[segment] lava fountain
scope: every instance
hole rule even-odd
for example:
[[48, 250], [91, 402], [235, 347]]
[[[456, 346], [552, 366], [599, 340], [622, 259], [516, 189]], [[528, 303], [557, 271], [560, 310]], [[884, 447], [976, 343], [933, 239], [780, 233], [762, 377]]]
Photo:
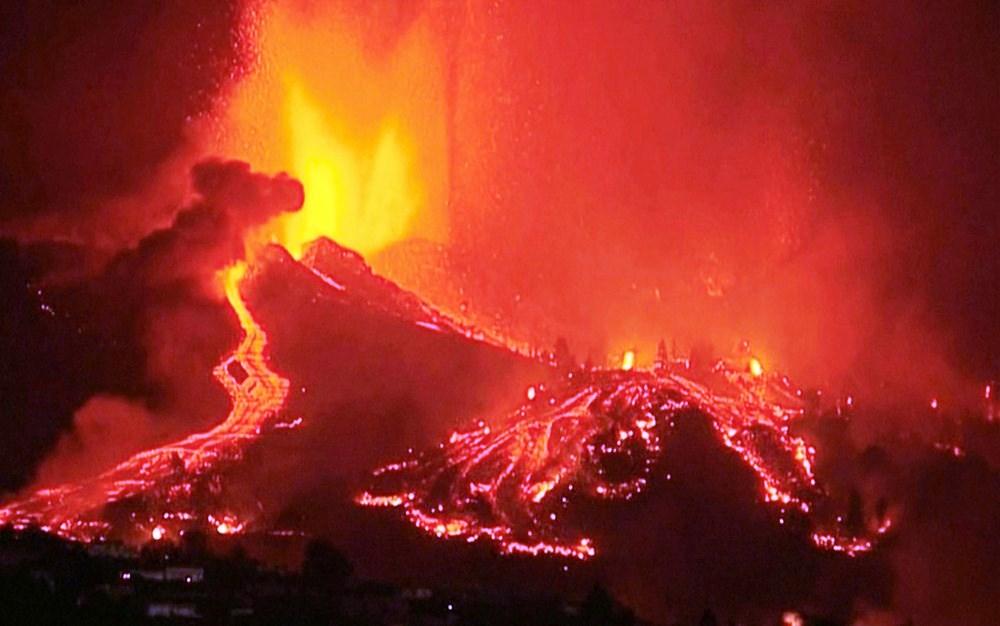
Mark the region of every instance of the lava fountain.
[[251, 162], [257, 170], [290, 173], [308, 189], [302, 210], [273, 218], [253, 235], [250, 245], [277, 242], [299, 259], [306, 243], [325, 236], [366, 256], [414, 235], [437, 240], [444, 238], [447, 177], [446, 107], [442, 50], [428, 14], [411, 15], [402, 8], [345, 13], [346, 8], [295, 3], [252, 3], [246, 8], [241, 29], [255, 55], [248, 75], [232, 85], [216, 113], [217, 128], [205, 151]]

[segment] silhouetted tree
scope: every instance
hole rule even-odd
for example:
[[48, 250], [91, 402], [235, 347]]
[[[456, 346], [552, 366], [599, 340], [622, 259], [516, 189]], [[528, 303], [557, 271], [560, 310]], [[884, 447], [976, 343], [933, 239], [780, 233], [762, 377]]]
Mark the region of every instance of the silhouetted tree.
[[613, 597], [599, 584], [595, 584], [585, 600], [581, 608], [581, 620], [583, 624], [592, 625], [625, 626], [634, 624], [635, 619], [631, 612], [617, 603]]
[[601, 624], [608, 623], [613, 614], [614, 606], [614, 600], [600, 584], [595, 584], [582, 605], [582, 615], [584, 623], [593, 624]]
[[208, 540], [206, 534], [199, 530], [191, 529], [183, 532], [181, 539], [181, 552], [184, 557], [194, 559], [203, 559], [208, 553]]
[[654, 365], [655, 371], [661, 371], [666, 369], [669, 363], [670, 357], [664, 340], [661, 338], [658, 344]]
[[700, 371], [705, 371], [711, 368], [715, 363], [715, 350], [711, 343], [704, 341], [698, 341], [692, 348], [690, 354], [690, 362], [693, 369]]
[[862, 500], [860, 495], [856, 489], [852, 489], [849, 494], [848, 507], [845, 523], [848, 532], [857, 535], [861, 534], [864, 530], [865, 525], [864, 518]]
[[565, 338], [560, 336], [556, 340], [553, 352], [554, 360], [558, 369], [566, 371], [575, 369], [577, 365], [575, 359], [569, 349], [568, 344]]
[[341, 552], [329, 544], [320, 540], [313, 540], [306, 547], [302, 571], [308, 585], [323, 587], [332, 590], [340, 590], [344, 588], [348, 579], [353, 571], [353, 566]]
[[699, 621], [699, 626], [718, 626], [718, 622], [716, 616], [710, 609], [706, 609]]

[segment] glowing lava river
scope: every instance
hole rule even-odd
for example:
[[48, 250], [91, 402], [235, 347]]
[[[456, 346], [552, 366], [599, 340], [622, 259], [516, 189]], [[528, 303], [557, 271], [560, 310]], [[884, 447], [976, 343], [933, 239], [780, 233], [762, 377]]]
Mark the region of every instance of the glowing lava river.
[[267, 366], [267, 338], [262, 328], [255, 322], [240, 293], [240, 284], [247, 270], [246, 262], [240, 262], [223, 271], [225, 295], [237, 316], [244, 335], [234, 353], [217, 366], [213, 373], [229, 394], [233, 405], [226, 419], [212, 429], [164, 446], [139, 453], [93, 479], [37, 491], [26, 498], [9, 504], [0, 510], [0, 525], [11, 524], [15, 529], [34, 525], [67, 538], [87, 541], [110, 535], [113, 526], [104, 516], [105, 505], [152, 492], [156, 493], [142, 514], [130, 513], [129, 525], [135, 539], [146, 541], [151, 537], [158, 540], [172, 534], [175, 526], [185, 526], [196, 520], [212, 526], [222, 534], [240, 532], [244, 524], [238, 517], [222, 512], [206, 515], [204, 520], [198, 520], [191, 503], [195, 483], [200, 477], [214, 468], [220, 460], [239, 457], [242, 447], [260, 435], [262, 426], [282, 408], [288, 393], [288, 381]]
[[[470, 428], [453, 432], [444, 443], [373, 471], [368, 487], [354, 499], [358, 505], [397, 508], [411, 524], [435, 536], [469, 541], [488, 540], [501, 552], [587, 559], [601, 548], [572, 522], [574, 513], [593, 503], [631, 500], [670, 476], [661, 476], [664, 443], [687, 413], [706, 417], [720, 443], [739, 456], [757, 479], [761, 500], [774, 507], [783, 522], [787, 515], [806, 521], [815, 547], [852, 555], [869, 550], [887, 525], [861, 538], [821, 519], [832, 507], [814, 475], [815, 449], [790, 431], [794, 422], [804, 414], [801, 392], [783, 376], [723, 360], [701, 372], [684, 360], [659, 359], [654, 369], [577, 369], [557, 378], [557, 383], [532, 385], [523, 404], [490, 425], [480, 419]], [[0, 525], [32, 527], [80, 541], [114, 537], [133, 543], [175, 538], [188, 528], [213, 528], [221, 534], [241, 533], [254, 523], [257, 511], [237, 503], [225, 488], [222, 469], [241, 460], [248, 445], [282, 424], [276, 421], [288, 398], [289, 381], [268, 367], [267, 336], [252, 315], [240, 292], [248, 265], [242, 261], [222, 272], [226, 296], [245, 334], [235, 351], [213, 370], [233, 403], [226, 419], [212, 429], [136, 455], [92, 479], [37, 491], [0, 508]], [[412, 324], [415, 331], [459, 336], [474, 343], [497, 344], [436, 313], [415, 296], [372, 274], [357, 256], [328, 241], [319, 243], [301, 262], [328, 290], [362, 299], [368, 307]], [[362, 279], [341, 283], [315, 268], [323, 252], [351, 269], [345, 273]]]

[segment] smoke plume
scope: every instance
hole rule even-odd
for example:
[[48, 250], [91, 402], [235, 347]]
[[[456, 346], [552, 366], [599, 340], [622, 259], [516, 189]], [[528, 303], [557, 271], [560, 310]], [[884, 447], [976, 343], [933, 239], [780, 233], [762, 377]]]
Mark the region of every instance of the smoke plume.
[[37, 480], [47, 484], [78, 477], [80, 472], [92, 474], [144, 446], [209, 426], [227, 411], [228, 398], [208, 373], [239, 340], [239, 329], [233, 313], [222, 296], [218, 272], [246, 255], [245, 241], [251, 229], [280, 213], [298, 210], [304, 197], [301, 184], [285, 175], [271, 177], [251, 172], [248, 163], [206, 160], [191, 168], [193, 200], [179, 210], [171, 226], [149, 233], [138, 244], [115, 255], [98, 275], [57, 288], [52, 294], [106, 342], [123, 346], [132, 364], [140, 369], [139, 381], [128, 398], [98, 395], [77, 411], [71, 427], [42, 466]]

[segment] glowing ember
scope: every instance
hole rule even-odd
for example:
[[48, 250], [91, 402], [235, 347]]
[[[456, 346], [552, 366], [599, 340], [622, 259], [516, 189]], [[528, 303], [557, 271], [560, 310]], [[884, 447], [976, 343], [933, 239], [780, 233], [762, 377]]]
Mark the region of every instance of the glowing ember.
[[[789, 425], [803, 410], [789, 401], [799, 395], [781, 379], [762, 393], [756, 380], [720, 362], [709, 377], [712, 387], [670, 368], [660, 368], [656, 373], [624, 369], [575, 373], [549, 394], [548, 402], [528, 402], [491, 427], [481, 423], [470, 430], [453, 433], [442, 446], [374, 471], [372, 488], [357, 497], [360, 505], [400, 508], [413, 525], [440, 538], [491, 539], [503, 553], [523, 552], [585, 558], [597, 553], [592, 541], [561, 522], [566, 511], [582, 501], [627, 500], [646, 489], [662, 456], [662, 444], [682, 412], [693, 409], [706, 413], [722, 443], [739, 454], [759, 479], [761, 498], [785, 511], [792, 509], [809, 515], [822, 497], [813, 474], [815, 449], [789, 433]], [[816, 546], [853, 555], [871, 549], [873, 540], [817, 530], [812, 537]], [[781, 398], [785, 403], [765, 400], [765, 395]]]
[[238, 534], [244, 530], [245, 524], [232, 515], [223, 515], [219, 517], [211, 514], [208, 517], [208, 522], [215, 527], [216, 532], [220, 535], [227, 535]]
[[790, 611], [786, 612], [782, 615], [782, 626], [804, 626], [804, 621], [802, 617], [799, 613]]
[[166, 529], [162, 526], [158, 525], [152, 529], [151, 533], [151, 537], [153, 541], [159, 541], [163, 539], [166, 535]]
[[629, 371], [633, 369], [635, 365], [635, 352], [632, 350], [627, 350], [623, 355], [621, 362], [621, 369], [625, 371]]
[[760, 360], [755, 357], [751, 357], [749, 361], [748, 367], [750, 374], [754, 377], [759, 377], [763, 375], [764, 371], [763, 365]]

